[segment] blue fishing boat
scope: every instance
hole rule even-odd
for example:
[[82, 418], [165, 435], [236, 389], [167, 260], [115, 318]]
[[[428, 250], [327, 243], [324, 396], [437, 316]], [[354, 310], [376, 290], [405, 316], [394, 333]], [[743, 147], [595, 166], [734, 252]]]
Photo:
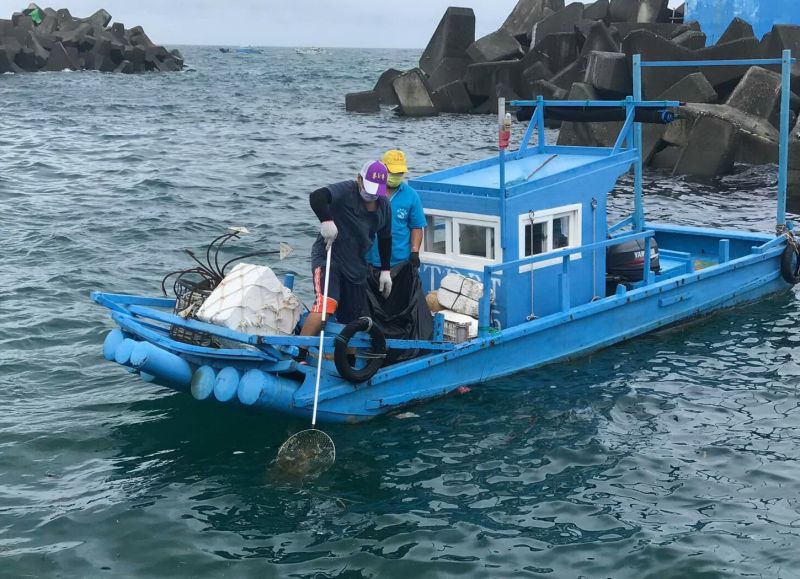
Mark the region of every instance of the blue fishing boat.
[[[634, 57], [634, 95], [622, 101], [512, 101], [513, 106], [529, 111], [530, 121], [516, 151], [507, 151], [508, 118], [500, 101], [500, 152], [492, 158], [420, 177], [411, 183], [420, 194], [428, 217], [419, 275], [426, 290], [435, 290], [447, 274], [456, 273], [482, 284], [475, 333], [455, 331], [441, 313], [435, 315], [433, 335], [429, 340], [386, 339], [363, 319], [344, 327], [331, 321], [326, 327], [323, 353], [317, 352], [318, 338], [293, 335], [253, 335], [175, 315], [175, 299], [96, 293], [91, 298], [109, 309], [117, 328], [109, 333], [102, 348], [104, 355], [147, 381], [191, 394], [199, 400], [258, 408], [270, 412], [310, 418], [314, 404], [316, 364], [297, 364], [298, 348], [308, 348], [311, 357], [323, 356], [317, 417], [324, 422], [358, 422], [474, 384], [591, 352], [663, 327], [785, 290], [800, 280], [797, 244], [785, 216], [787, 175], [791, 54], [786, 51], [781, 59], [749, 61], [644, 62]], [[642, 122], [668, 122], [681, 103], [642, 101], [641, 68], [673, 66], [741, 66], [747, 65], [781, 66], [783, 76], [776, 234], [679, 226], [646, 221], [643, 201], [641, 152]], [[548, 114], [561, 118], [624, 119], [616, 145], [608, 148], [548, 146], [544, 140], [544, 123]], [[633, 169], [635, 176], [634, 204], [630, 216], [611, 226], [607, 222], [607, 197], [620, 177]], [[199, 345], [174, 338], [177, 330], [215, 337], [219, 344]], [[358, 372], [343, 371], [338, 353], [363, 353]], [[388, 351], [414, 352], [415, 356], [388, 364], [383, 356]]]

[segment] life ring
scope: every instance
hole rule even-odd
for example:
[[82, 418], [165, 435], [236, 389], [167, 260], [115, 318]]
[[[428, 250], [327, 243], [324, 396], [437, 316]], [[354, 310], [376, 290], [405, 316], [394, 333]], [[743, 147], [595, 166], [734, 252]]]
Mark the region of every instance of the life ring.
[[781, 261], [781, 275], [786, 282], [792, 285], [800, 284], [800, 248], [790, 241], [789, 241], [783, 253]]
[[[386, 339], [381, 329], [368, 317], [363, 317], [348, 323], [335, 339], [334, 358], [335, 365], [341, 377], [356, 384], [366, 381], [373, 377], [383, 365], [386, 357]], [[368, 332], [372, 341], [372, 345], [369, 356], [369, 362], [364, 368], [356, 369], [351, 366], [348, 353], [349, 342], [356, 333], [361, 331]]]

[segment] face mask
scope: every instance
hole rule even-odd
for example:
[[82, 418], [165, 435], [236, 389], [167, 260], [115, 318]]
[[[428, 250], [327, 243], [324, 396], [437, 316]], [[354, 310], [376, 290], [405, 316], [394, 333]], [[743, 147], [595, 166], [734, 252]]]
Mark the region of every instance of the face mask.
[[390, 188], [395, 189], [399, 187], [403, 183], [404, 177], [404, 173], [389, 173], [387, 181], [387, 186]]
[[377, 200], [378, 196], [376, 195], [372, 195], [361, 189], [360, 194], [360, 195], [363, 201], [368, 202], [372, 202]]

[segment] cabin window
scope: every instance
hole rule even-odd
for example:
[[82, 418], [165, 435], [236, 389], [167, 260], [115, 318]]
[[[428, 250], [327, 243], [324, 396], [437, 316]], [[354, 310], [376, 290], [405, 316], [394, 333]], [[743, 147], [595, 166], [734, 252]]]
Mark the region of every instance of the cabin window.
[[459, 245], [459, 254], [489, 259], [494, 259], [495, 255], [494, 247], [495, 243], [494, 234], [494, 227], [483, 226], [464, 223], [459, 223], [458, 237]]
[[424, 233], [424, 250], [427, 252], [445, 255], [448, 253], [448, 242], [450, 226], [450, 220], [446, 217], [431, 215], [426, 215], [426, 227]]
[[[520, 259], [547, 253], [581, 245], [581, 206], [577, 204], [568, 206], [545, 210], [528, 212], [519, 216], [519, 255]], [[556, 258], [520, 267], [520, 272], [561, 263], [561, 259]], [[571, 259], [580, 259], [580, 254], [572, 254]]]
[[481, 271], [486, 263], [496, 263], [500, 257], [499, 217], [440, 210], [426, 210], [426, 223], [423, 246], [423, 258], [426, 263]]

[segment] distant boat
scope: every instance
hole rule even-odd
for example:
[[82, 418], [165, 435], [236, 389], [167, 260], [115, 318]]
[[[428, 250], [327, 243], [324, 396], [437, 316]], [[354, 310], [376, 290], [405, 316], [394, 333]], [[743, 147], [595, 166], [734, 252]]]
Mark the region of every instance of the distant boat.
[[233, 51], [229, 48], [222, 48], [222, 47], [218, 50], [222, 53], [229, 53]]
[[326, 54], [326, 51], [324, 49], [317, 47], [308, 47], [306, 48], [295, 48], [296, 54], [305, 55], [313, 55]]

